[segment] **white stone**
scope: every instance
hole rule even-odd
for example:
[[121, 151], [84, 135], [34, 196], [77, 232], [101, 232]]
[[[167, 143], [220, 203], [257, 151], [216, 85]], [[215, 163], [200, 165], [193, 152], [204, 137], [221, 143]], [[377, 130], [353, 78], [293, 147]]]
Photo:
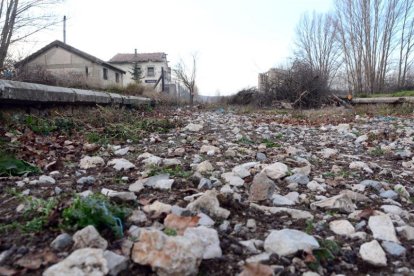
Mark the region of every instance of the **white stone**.
[[43, 185], [51, 185], [56, 183], [56, 180], [52, 177], [43, 175], [39, 177], [38, 184]]
[[217, 231], [214, 229], [208, 228], [204, 226], [200, 226], [192, 229], [192, 227], [186, 229], [183, 236], [191, 241], [196, 241], [194, 242], [201, 241], [204, 247], [203, 254], [203, 259], [208, 259], [217, 258], [222, 256], [222, 252], [218, 235]]
[[[203, 145], [200, 150], [200, 153], [207, 153], [205, 154], [211, 153], [208, 155], [213, 155], [217, 153], [220, 153], [220, 149], [217, 147], [209, 145]], [[211, 154], [212, 153], [214, 154]]]
[[406, 225], [407, 226], [402, 226], [397, 228], [398, 233], [403, 236], [406, 240], [414, 240], [414, 227]]
[[194, 201], [190, 203], [187, 205], [187, 209], [197, 212], [207, 212], [207, 215], [215, 217], [222, 218], [226, 219], [230, 214], [230, 211], [220, 207], [217, 197], [218, 194], [216, 190], [209, 190], [204, 193], [204, 194]]
[[326, 191], [324, 187], [322, 186], [324, 185], [322, 185], [317, 182], [313, 180], [314, 181], [312, 181], [307, 184], [307, 188], [312, 191], [319, 191], [324, 192]]
[[92, 157], [88, 156], [86, 156], [80, 160], [80, 165], [78, 166], [82, 169], [87, 169], [94, 168], [98, 166], [102, 166], [106, 163], [105, 162], [103, 159], [103, 158], [96, 156]]
[[163, 163], [164, 166], [169, 167], [178, 166], [182, 164], [183, 163], [179, 160], [175, 158], [171, 158], [169, 159], [164, 159], [162, 163]]
[[133, 192], [138, 193], [142, 190], [144, 189], [144, 183], [141, 178], [140, 180], [138, 180], [134, 183], [130, 185], [128, 189], [129, 189], [129, 191]]
[[300, 250], [311, 250], [319, 248], [319, 244], [315, 238], [301, 231], [290, 229], [285, 229], [281, 230], [273, 230], [267, 237], [264, 242], [264, 247], [267, 252], [274, 253], [278, 254], [280, 256], [284, 256], [293, 254]]
[[121, 158], [117, 159], [113, 159], [110, 161], [109, 161], [107, 165], [109, 166], [113, 166], [114, 169], [118, 171], [127, 170], [135, 168], [135, 165], [133, 164], [129, 161], [125, 159]]
[[133, 201], [137, 199], [137, 196], [132, 192], [120, 192], [104, 188], [102, 188], [101, 193], [102, 194], [110, 198], [118, 198], [122, 200], [129, 201]]
[[197, 165], [196, 171], [200, 173], [210, 172], [214, 170], [214, 168], [211, 163], [207, 160], [205, 161], [204, 161]]
[[395, 232], [395, 229], [392, 222], [391, 218], [387, 215], [379, 215], [375, 216], [370, 216], [368, 223], [368, 225], [371, 230], [373, 234], [374, 239], [399, 243], [398, 239]]
[[57, 276], [66, 275], [89, 276], [101, 276], [106, 275], [109, 271], [107, 264], [107, 261], [104, 256], [104, 252], [102, 249], [88, 248], [82, 248], [84, 249], [79, 249], [73, 252], [66, 258], [62, 261], [48, 268], [44, 271], [43, 276]]
[[362, 135], [358, 137], [355, 141], [356, 144], [359, 144], [368, 140], [368, 135]]
[[131, 149], [128, 147], [124, 147], [126, 148], [122, 148], [115, 151], [114, 154], [118, 156], [122, 156], [126, 155], [129, 151]]
[[334, 149], [328, 148], [327, 148], [323, 149], [323, 150], [319, 152], [322, 157], [326, 159], [328, 159], [338, 154], [338, 151]]
[[77, 249], [90, 247], [95, 248], [106, 249], [108, 245], [107, 241], [103, 238], [101, 237], [99, 233], [95, 228], [94, 226], [90, 225], [76, 232], [73, 236], [74, 245], [73, 247]]
[[191, 123], [189, 124], [183, 129], [186, 130], [193, 132], [198, 132], [203, 129], [203, 125], [201, 124], [197, 124]]
[[295, 202], [294, 202], [288, 198], [284, 196], [277, 194], [273, 194], [272, 197], [272, 201], [273, 205], [280, 206], [290, 206], [295, 205]]
[[152, 155], [152, 156], [149, 157], [143, 160], [142, 159], [142, 163], [146, 166], [145, 167], [149, 168], [147, 167], [159, 166], [161, 164], [162, 160], [163, 159], [157, 156]]
[[329, 224], [330, 230], [336, 234], [339, 235], [349, 236], [355, 233], [355, 229], [351, 223], [347, 220], [334, 220], [336, 221], [331, 221]]
[[345, 194], [341, 194], [336, 196], [319, 201], [311, 203], [312, 204], [310, 206], [312, 210], [318, 209], [316, 208], [329, 209], [338, 210], [350, 213], [354, 211], [355, 209], [355, 205], [353, 204], [351, 199]]
[[265, 167], [262, 172], [263, 172], [270, 178], [276, 180], [281, 178], [287, 175], [288, 171], [288, 167], [284, 164], [279, 162], [275, 162], [277, 163], [274, 163]]
[[109, 271], [109, 275], [114, 276], [118, 275], [121, 271], [126, 270], [128, 266], [128, 260], [125, 256], [119, 255], [111, 251], [107, 250], [104, 253], [104, 258], [105, 258], [107, 262], [107, 266]]
[[352, 169], [359, 170], [363, 170], [368, 173], [371, 174], [373, 173], [372, 169], [365, 163], [361, 161], [354, 161], [350, 163], [349, 168]]
[[377, 266], [386, 266], [387, 264], [387, 260], [386, 255], [382, 248], [378, 242], [377, 240], [373, 240], [373, 241], [362, 244], [359, 251], [360, 254], [362, 259], [366, 262], [372, 265]]
[[313, 219], [314, 217], [310, 212], [306, 211], [283, 207], [271, 207], [260, 205], [251, 202], [250, 206], [257, 209], [270, 214], [286, 213], [289, 215], [294, 219]]
[[168, 204], [163, 203], [158, 201], [155, 201], [155, 202], [149, 205], [144, 206], [143, 209], [146, 213], [154, 213], [155, 216], [158, 216], [162, 214], [163, 213], [169, 214], [171, 212], [172, 206]]
[[244, 180], [238, 176], [236, 175], [232, 172], [226, 172], [228, 173], [223, 173], [221, 176], [228, 185], [239, 187], [244, 185]]

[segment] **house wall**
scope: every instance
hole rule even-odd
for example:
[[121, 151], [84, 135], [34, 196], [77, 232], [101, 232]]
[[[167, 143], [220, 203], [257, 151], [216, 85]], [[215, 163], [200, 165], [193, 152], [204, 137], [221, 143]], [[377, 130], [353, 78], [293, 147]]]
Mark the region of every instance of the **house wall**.
[[[141, 62], [138, 64], [142, 71], [142, 76], [141, 83], [145, 85], [153, 88], [157, 80], [161, 77], [162, 67], [164, 67], [165, 79], [165, 86], [168, 87], [170, 82], [171, 77], [168, 71], [168, 62], [154, 62], [151, 61], [147, 62]], [[113, 65], [127, 72], [124, 77], [124, 84], [125, 86], [131, 83], [134, 83], [133, 77], [131, 73], [133, 67], [133, 63], [110, 63]], [[148, 76], [148, 67], [154, 67], [154, 77]], [[157, 91], [161, 91], [161, 84], [159, 84], [156, 89]]]
[[[34, 68], [37, 66], [41, 66], [54, 75], [63, 78], [72, 78], [81, 81], [83, 81], [92, 87], [103, 88], [116, 85], [123, 87], [124, 74], [123, 74], [105, 66], [97, 64], [93, 62], [59, 47], [55, 47], [50, 49], [28, 63], [28, 68]], [[103, 77], [103, 68], [106, 68], [108, 73], [108, 78], [106, 81]], [[119, 82], [116, 82], [116, 73], [119, 73]], [[86, 66], [88, 69], [88, 74], [86, 74]]]

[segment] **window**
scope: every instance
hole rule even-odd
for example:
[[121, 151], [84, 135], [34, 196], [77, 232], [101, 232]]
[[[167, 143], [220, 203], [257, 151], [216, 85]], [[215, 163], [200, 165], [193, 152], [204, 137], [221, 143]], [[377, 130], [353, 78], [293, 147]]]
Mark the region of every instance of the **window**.
[[115, 79], [116, 83], [119, 83], [119, 73], [115, 73]]
[[147, 67], [147, 76], [149, 77], [153, 77], [155, 76], [155, 72], [154, 67]]
[[108, 80], [108, 69], [107, 68], [103, 68], [103, 78], [104, 80]]
[[89, 73], [88, 66], [85, 66], [85, 74], [87, 78], [89, 75]]

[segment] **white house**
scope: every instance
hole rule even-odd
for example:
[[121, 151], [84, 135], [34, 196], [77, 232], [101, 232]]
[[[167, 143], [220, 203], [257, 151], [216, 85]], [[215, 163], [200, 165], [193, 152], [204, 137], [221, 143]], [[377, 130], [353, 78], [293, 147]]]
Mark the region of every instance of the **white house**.
[[83, 82], [89, 86], [95, 88], [105, 88], [109, 86], [123, 86], [123, 82], [126, 71], [119, 68], [95, 57], [66, 44], [60, 41], [56, 40], [15, 64], [15, 67], [19, 70], [39, 70], [39, 68], [43, 68], [56, 77], [61, 79], [74, 78], [76, 82]]
[[124, 86], [134, 82], [133, 75], [133, 67], [136, 62], [141, 71], [141, 82], [146, 85], [154, 87], [158, 91], [168, 91], [171, 80], [171, 69], [168, 65], [167, 54], [158, 52], [159, 53], [119, 53], [109, 60], [109, 63], [118, 67], [127, 72], [124, 78]]

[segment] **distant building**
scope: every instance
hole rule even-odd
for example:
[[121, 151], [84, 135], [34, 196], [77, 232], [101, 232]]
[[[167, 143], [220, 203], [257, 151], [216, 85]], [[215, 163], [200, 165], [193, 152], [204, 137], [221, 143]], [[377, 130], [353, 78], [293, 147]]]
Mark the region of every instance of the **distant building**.
[[258, 78], [258, 91], [260, 92], [264, 92], [269, 90], [273, 84], [280, 82], [282, 77], [286, 75], [287, 71], [283, 69], [273, 68], [270, 69], [270, 70], [264, 73], [259, 73]]
[[93, 56], [57, 40], [56, 40], [15, 64], [15, 67], [20, 71], [28, 70], [26, 71], [45, 69], [55, 77], [65, 79], [72, 78], [76, 79], [73, 81], [83, 82], [90, 87], [99, 88], [105, 88], [109, 86], [123, 86], [123, 81], [126, 71], [125, 71], [110, 64]]
[[171, 69], [168, 65], [167, 54], [159, 52], [157, 53], [119, 53], [109, 60], [109, 63], [115, 65], [120, 68], [127, 72], [123, 82], [127, 85], [134, 82], [133, 75], [133, 66], [136, 61], [141, 71], [141, 83], [153, 87], [158, 91], [168, 91], [170, 86], [171, 78]]

